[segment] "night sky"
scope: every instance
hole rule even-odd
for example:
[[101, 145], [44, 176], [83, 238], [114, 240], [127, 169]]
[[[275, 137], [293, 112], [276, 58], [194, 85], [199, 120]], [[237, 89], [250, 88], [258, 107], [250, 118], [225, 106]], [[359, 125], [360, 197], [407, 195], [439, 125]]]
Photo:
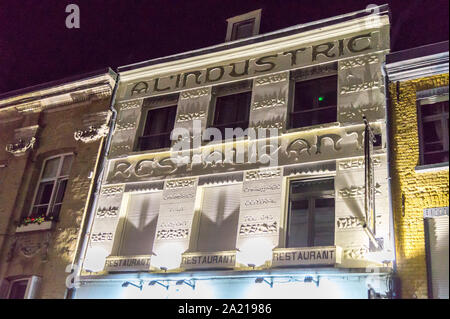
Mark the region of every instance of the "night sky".
[[[227, 18], [262, 8], [261, 34], [294, 25], [313, 21], [363, 9], [369, 4], [389, 4], [392, 16], [391, 49], [396, 51], [449, 39], [449, 0], [393, 0], [282, 0], [274, 1], [223, 0], [70, 0], [0, 0], [0, 93], [18, 89], [108, 67], [112, 68], [154, 58], [200, 48], [224, 42]], [[65, 22], [67, 15], [64, 8], [71, 3], [77, 4], [80, 9], [80, 29], [66, 29]]]

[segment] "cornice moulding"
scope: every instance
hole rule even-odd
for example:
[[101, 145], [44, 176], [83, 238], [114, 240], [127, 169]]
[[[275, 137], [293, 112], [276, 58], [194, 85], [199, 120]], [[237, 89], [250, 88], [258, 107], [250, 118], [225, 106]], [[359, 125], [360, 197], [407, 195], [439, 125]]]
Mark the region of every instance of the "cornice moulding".
[[132, 81], [137, 79], [179, 72], [194, 68], [200, 68], [211, 64], [234, 60], [244, 59], [280, 50], [285, 50], [295, 46], [297, 47], [302, 44], [311, 44], [328, 39], [347, 35], [365, 30], [375, 30], [389, 25], [389, 18], [386, 16], [376, 17], [378, 18], [368, 17], [357, 19], [347, 22], [283, 37], [258, 43], [197, 56], [149, 66], [129, 71], [119, 72], [121, 77], [121, 83]]
[[389, 64], [386, 65], [387, 72], [389, 77], [390, 81], [403, 81], [430, 76], [447, 73], [449, 73], [449, 52], [444, 52], [438, 54], [426, 56], [418, 58], [406, 60]]
[[61, 105], [65, 105], [73, 103], [80, 102], [91, 99], [100, 99], [108, 96], [112, 94], [112, 90], [114, 86], [115, 80], [109, 75], [103, 75], [98, 77], [81, 80], [66, 84], [14, 96], [0, 100], [0, 112], [13, 108], [20, 112], [39, 112], [39, 111]]

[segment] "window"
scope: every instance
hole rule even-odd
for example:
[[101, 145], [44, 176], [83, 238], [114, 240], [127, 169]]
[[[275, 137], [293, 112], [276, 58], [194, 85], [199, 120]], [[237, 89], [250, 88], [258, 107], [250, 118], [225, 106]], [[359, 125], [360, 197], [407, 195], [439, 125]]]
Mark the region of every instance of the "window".
[[173, 129], [177, 110], [177, 104], [168, 106], [147, 110], [143, 135], [138, 138], [138, 150], [149, 150], [167, 148], [171, 146], [170, 134]]
[[145, 194], [133, 195], [130, 197], [126, 220], [124, 222], [121, 244], [118, 255], [121, 256], [148, 255], [152, 252], [160, 204], [161, 192], [154, 192]]
[[288, 224], [287, 231], [287, 240], [286, 247], [302, 247], [325, 246], [330, 246], [334, 245], [335, 206], [334, 193], [334, 179], [323, 179], [325, 180], [293, 181], [290, 183], [289, 206]]
[[419, 130], [420, 150], [420, 159], [421, 165], [435, 164], [449, 161], [449, 136], [448, 132], [449, 126], [449, 106], [448, 95], [444, 96], [427, 98], [418, 101]]
[[255, 19], [250, 19], [245, 21], [235, 23], [234, 22], [232, 31], [231, 40], [243, 39], [244, 38], [250, 37], [253, 35], [253, 31], [255, 22]]
[[237, 16], [227, 19], [228, 25], [227, 30], [226, 41], [232, 41], [249, 37], [256, 35], [259, 33], [260, 22], [261, 18], [261, 9], [257, 9], [259, 10], [252, 11], [242, 15]]
[[336, 122], [337, 120], [337, 75], [333, 75], [314, 79], [295, 82], [294, 99], [293, 106], [290, 115], [290, 128], [298, 128], [321, 124]]
[[213, 121], [212, 126], [220, 130], [223, 139], [225, 139], [226, 128], [236, 129], [237, 128], [244, 130], [248, 128], [249, 120], [249, 113], [251, 101], [251, 92], [250, 90], [251, 82], [247, 81], [229, 86], [222, 86], [215, 89], [215, 104]]
[[429, 218], [425, 218], [425, 227], [426, 249], [427, 265], [428, 269], [427, 273], [428, 277], [428, 288], [429, 298], [438, 299], [449, 299], [449, 228], [448, 206], [447, 208], [447, 215], [437, 216]]
[[73, 160], [73, 154], [65, 154], [49, 158], [45, 160], [36, 192], [30, 215], [33, 217], [46, 216], [54, 219], [58, 218], [66, 189], [69, 175]]
[[41, 278], [37, 276], [28, 277], [16, 279], [9, 282], [9, 287], [7, 295], [7, 299], [32, 299], [36, 297], [37, 290], [39, 289], [40, 283]]
[[240, 195], [243, 184], [234, 184], [204, 188], [202, 208], [200, 217], [197, 247], [197, 251], [202, 252], [213, 252], [234, 250], [236, 247], [236, 240], [238, 224], [240, 204]]

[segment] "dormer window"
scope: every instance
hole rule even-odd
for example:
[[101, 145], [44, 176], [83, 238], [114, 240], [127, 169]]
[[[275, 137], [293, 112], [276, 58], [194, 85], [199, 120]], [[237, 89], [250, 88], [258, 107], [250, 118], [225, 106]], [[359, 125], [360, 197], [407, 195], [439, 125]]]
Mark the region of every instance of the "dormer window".
[[227, 19], [228, 25], [227, 29], [226, 42], [251, 37], [258, 34], [260, 25], [261, 13], [261, 9], [257, 9], [259, 10], [252, 11], [242, 15], [237, 16]]

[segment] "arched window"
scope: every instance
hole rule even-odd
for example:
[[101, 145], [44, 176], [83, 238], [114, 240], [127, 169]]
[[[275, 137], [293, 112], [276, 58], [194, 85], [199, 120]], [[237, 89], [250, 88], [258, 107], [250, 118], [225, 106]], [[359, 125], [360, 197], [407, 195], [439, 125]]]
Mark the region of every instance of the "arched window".
[[59, 214], [64, 196], [71, 167], [73, 160], [73, 154], [64, 154], [47, 158], [44, 163], [41, 172], [30, 213], [30, 217], [40, 217], [40, 216], [57, 218]]

